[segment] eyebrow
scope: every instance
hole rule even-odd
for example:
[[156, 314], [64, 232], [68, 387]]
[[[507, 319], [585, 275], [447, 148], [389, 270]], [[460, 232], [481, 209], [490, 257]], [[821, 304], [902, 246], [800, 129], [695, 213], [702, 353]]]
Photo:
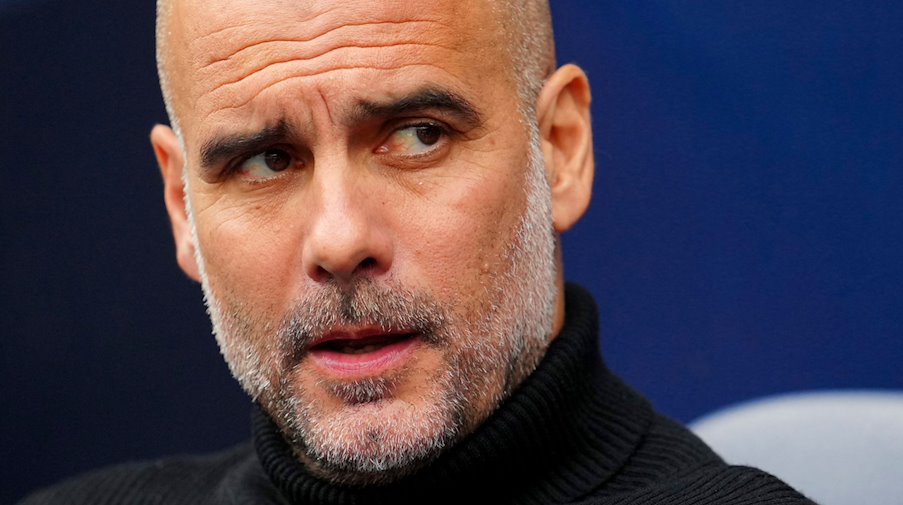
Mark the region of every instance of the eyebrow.
[[243, 154], [252, 153], [262, 151], [276, 143], [283, 142], [292, 136], [293, 132], [285, 120], [280, 120], [276, 125], [269, 126], [250, 134], [237, 134], [216, 136], [204, 143], [200, 149], [201, 171], [205, 174], [212, 174], [225, 161]]
[[363, 101], [356, 104], [348, 118], [351, 123], [364, 122], [370, 120], [398, 116], [428, 110], [440, 110], [451, 114], [464, 122], [465, 126], [469, 128], [476, 127], [483, 123], [482, 116], [478, 110], [472, 103], [461, 96], [449, 90], [435, 87], [427, 87], [419, 90], [391, 102], [379, 103]]

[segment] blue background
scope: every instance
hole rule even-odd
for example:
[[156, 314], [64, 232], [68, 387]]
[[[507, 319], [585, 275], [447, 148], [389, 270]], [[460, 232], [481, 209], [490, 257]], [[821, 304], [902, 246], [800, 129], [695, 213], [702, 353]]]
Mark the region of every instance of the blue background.
[[[584, 220], [564, 237], [566, 276], [592, 289], [600, 303], [603, 349], [610, 365], [667, 414], [686, 422], [726, 405], [767, 394], [811, 389], [902, 388], [903, 258], [903, 3], [891, 1], [583, 1], [553, 2], [560, 61], [584, 66], [593, 84], [597, 171], [593, 204]], [[247, 438], [250, 403], [229, 375], [212, 338], [198, 288], [178, 271], [162, 197], [162, 186], [147, 138], [152, 124], [165, 120], [153, 62], [153, 1], [6, 1], [0, 4], [0, 126], [0, 239], [2, 243], [0, 309], [0, 454], [0, 502], [10, 502], [32, 488], [102, 464], [224, 447]]]

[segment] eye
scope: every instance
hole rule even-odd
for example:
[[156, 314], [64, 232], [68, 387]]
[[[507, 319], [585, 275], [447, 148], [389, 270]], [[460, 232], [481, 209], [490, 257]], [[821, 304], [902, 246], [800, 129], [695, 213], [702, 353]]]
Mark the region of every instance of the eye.
[[252, 179], [265, 179], [273, 177], [279, 173], [291, 167], [294, 163], [293, 156], [283, 149], [272, 148], [248, 158], [237, 166], [236, 171], [243, 176]]
[[385, 143], [378, 148], [377, 152], [383, 154], [397, 154], [411, 156], [426, 154], [434, 150], [440, 144], [447, 134], [446, 130], [441, 125], [433, 123], [423, 123], [406, 126], [393, 131]]

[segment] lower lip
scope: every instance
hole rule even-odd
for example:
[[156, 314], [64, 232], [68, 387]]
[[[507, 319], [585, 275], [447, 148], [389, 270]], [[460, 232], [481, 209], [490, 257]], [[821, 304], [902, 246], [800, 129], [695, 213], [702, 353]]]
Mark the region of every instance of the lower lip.
[[309, 356], [317, 366], [331, 375], [346, 379], [360, 378], [377, 375], [387, 370], [401, 365], [409, 356], [418, 342], [418, 337], [412, 337], [392, 343], [370, 352], [358, 354], [350, 354], [324, 349], [312, 350]]

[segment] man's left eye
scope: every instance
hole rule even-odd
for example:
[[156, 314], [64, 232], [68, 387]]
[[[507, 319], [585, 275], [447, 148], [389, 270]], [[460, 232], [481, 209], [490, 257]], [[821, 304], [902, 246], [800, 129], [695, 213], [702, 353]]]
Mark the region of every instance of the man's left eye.
[[446, 131], [442, 126], [431, 123], [425, 123], [407, 126], [396, 130], [389, 136], [386, 142], [377, 149], [377, 153], [409, 155], [415, 155], [425, 154], [434, 150], [446, 135]]

